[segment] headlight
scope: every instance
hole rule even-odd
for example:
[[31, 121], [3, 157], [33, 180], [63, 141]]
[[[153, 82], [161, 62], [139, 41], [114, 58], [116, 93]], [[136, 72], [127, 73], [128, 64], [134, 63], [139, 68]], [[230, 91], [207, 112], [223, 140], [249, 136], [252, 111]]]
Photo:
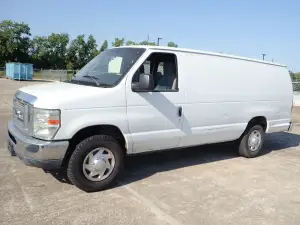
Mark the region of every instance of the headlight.
[[34, 108], [33, 111], [33, 136], [37, 138], [48, 140], [51, 140], [55, 135], [60, 127], [60, 110], [56, 110], [40, 109]]

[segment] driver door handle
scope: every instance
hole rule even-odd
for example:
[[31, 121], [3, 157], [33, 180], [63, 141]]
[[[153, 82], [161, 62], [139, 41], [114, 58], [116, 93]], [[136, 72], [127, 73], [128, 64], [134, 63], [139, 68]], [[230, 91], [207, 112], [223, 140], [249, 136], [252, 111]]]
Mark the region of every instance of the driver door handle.
[[178, 108], [178, 116], [181, 117], [182, 115], [182, 107], [180, 105]]

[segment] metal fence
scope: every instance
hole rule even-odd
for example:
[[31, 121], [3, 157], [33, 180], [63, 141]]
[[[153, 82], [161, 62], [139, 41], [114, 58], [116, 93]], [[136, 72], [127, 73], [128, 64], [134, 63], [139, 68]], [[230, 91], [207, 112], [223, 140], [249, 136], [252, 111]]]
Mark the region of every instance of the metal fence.
[[293, 91], [295, 92], [299, 92], [300, 94], [300, 81], [298, 82], [293, 82]]
[[[33, 71], [33, 79], [53, 80], [56, 81], [63, 81], [70, 80], [72, 77], [77, 71], [73, 70], [60, 70], [38, 69], [34, 68]], [[5, 67], [0, 67], [0, 77], [3, 78], [6, 76], [5, 73]]]
[[5, 77], [5, 67], [0, 67], [0, 77]]
[[41, 79], [47, 80], [64, 81], [70, 80], [75, 73], [77, 71], [71, 70], [42, 70], [44, 69], [39, 70], [35, 69], [34, 72], [35, 77]]

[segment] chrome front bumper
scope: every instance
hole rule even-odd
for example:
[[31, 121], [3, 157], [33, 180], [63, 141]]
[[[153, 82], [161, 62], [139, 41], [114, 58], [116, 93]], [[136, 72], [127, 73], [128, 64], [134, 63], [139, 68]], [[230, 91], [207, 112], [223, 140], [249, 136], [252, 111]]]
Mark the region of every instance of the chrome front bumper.
[[8, 148], [12, 155], [17, 155], [26, 165], [31, 166], [47, 169], [53, 169], [60, 168], [66, 152], [69, 145], [69, 141], [45, 141], [36, 139], [32, 137], [26, 135], [22, 133], [14, 126], [13, 121], [8, 121]]

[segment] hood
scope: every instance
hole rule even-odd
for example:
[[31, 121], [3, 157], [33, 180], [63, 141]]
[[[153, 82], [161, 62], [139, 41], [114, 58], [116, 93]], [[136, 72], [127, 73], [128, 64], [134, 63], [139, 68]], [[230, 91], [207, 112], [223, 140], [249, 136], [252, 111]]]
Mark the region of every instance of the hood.
[[34, 107], [40, 108], [55, 109], [84, 109], [94, 107], [116, 107], [125, 105], [125, 86], [117, 86], [112, 88], [96, 87], [60, 82], [51, 82], [51, 83], [31, 85], [22, 88], [18, 90], [20, 91], [29, 94], [37, 98], [37, 99], [34, 103]]

